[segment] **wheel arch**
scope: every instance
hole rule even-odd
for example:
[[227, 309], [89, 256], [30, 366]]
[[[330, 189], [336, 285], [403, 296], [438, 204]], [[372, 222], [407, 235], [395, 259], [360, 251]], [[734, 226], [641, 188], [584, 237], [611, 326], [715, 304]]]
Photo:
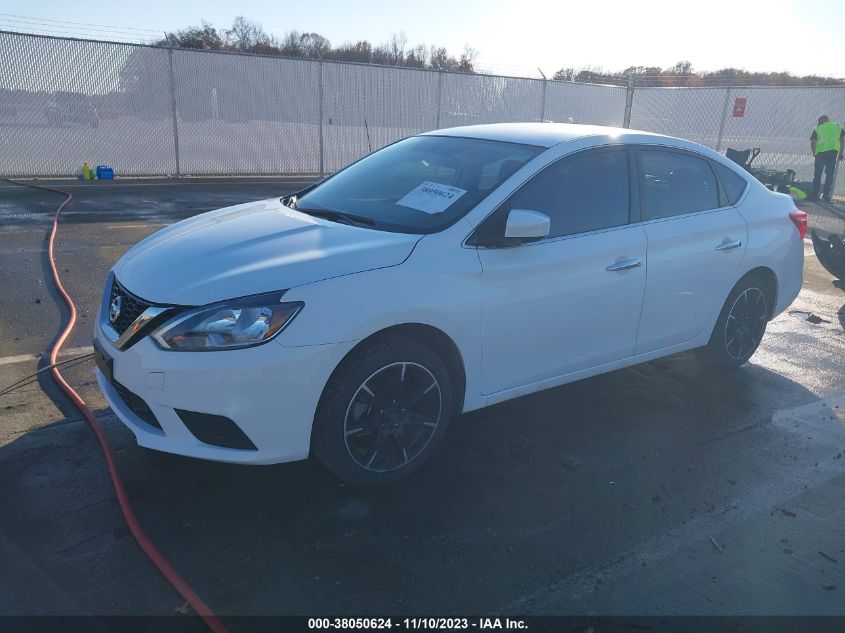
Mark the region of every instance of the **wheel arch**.
[[360, 341], [351, 349], [345, 355], [334, 369], [327, 384], [331, 379], [346, 363], [363, 349], [389, 336], [402, 336], [415, 341], [435, 351], [447, 366], [454, 391], [454, 413], [460, 413], [463, 409], [466, 391], [466, 372], [463, 356], [454, 340], [442, 330], [434, 326], [422, 323], [404, 323], [386, 327], [373, 333]]
[[774, 314], [774, 309], [777, 304], [778, 288], [778, 281], [775, 272], [770, 268], [766, 266], [758, 266], [745, 273], [737, 282], [734, 287], [743, 281], [753, 277], [758, 279], [766, 285], [766, 289], [771, 300], [768, 310], [768, 318], [770, 321]]

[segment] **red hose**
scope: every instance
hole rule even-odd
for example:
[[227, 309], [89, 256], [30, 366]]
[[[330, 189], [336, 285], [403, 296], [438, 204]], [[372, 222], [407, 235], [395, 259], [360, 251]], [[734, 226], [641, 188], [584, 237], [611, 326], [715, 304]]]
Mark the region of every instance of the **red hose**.
[[[127, 495], [117, 466], [103, 430], [93, 413], [82, 398], [65, 380], [58, 367], [51, 367], [51, 373], [55, 381], [73, 402], [82, 414], [96, 436], [107, 464], [111, 480], [124, 518], [132, 534], [142, 550], [167, 580], [203, 620], [214, 633], [228, 633], [227, 629], [219, 619], [157, 549], [139, 523]], [[77, 315], [76, 306], [62, 284], [55, 261], [54, 252], [54, 244], [61, 212], [72, 199], [72, 194], [60, 190], [38, 185], [9, 180], [12, 184], [49, 191], [66, 197], [56, 210], [49, 239], [49, 262], [55, 284], [70, 311], [70, 317], [62, 332], [50, 350], [49, 359], [51, 364], [56, 364], [58, 353], [75, 326]]]

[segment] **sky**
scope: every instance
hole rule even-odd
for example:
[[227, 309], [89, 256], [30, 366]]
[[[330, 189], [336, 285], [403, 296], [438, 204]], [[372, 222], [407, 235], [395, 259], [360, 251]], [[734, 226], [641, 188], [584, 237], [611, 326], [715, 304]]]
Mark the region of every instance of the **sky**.
[[[363, 39], [376, 43], [386, 42], [394, 32], [404, 32], [410, 46], [420, 43], [443, 45], [455, 56], [468, 45], [477, 51], [477, 63], [484, 71], [538, 76], [538, 68], [549, 77], [561, 67], [599, 67], [616, 71], [632, 65], [668, 67], [681, 60], [689, 60], [695, 70], [714, 70], [728, 66], [757, 71], [789, 71], [796, 74], [845, 76], [845, 45], [841, 34], [845, 20], [845, 3], [834, 0], [713, 0], [691, 2], [683, 0], [570, 2], [563, 0], [427, 0], [415, 2], [375, 0], [296, 0], [203, 0], [118, 0], [106, 3], [0, 0], [0, 29], [25, 30], [39, 18], [42, 31], [52, 26], [54, 34], [67, 33], [105, 40], [114, 29], [96, 28], [96, 24], [125, 29], [151, 29], [145, 36], [207, 21], [223, 29], [239, 14], [261, 23], [268, 32], [281, 35], [290, 30], [321, 33], [335, 44]], [[137, 32], [124, 30], [124, 38]]]

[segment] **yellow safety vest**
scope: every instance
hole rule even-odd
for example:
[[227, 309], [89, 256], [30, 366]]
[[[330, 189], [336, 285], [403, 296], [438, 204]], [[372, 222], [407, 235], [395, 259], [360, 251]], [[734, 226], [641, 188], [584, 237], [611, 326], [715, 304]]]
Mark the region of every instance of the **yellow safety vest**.
[[816, 136], [815, 151], [816, 154], [831, 151], [838, 151], [840, 148], [840, 136], [842, 132], [842, 127], [837, 123], [829, 121], [815, 127], [815, 132]]

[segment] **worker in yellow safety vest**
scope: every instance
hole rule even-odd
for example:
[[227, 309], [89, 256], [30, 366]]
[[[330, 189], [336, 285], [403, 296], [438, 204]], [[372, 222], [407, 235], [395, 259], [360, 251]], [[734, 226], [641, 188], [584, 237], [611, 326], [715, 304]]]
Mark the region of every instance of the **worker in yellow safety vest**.
[[845, 130], [840, 124], [830, 121], [827, 115], [819, 117], [817, 127], [813, 130], [810, 141], [811, 150], [815, 158], [815, 165], [813, 185], [810, 200], [818, 201], [822, 172], [824, 171], [825, 179], [822, 197], [826, 201], [831, 201], [831, 190], [837, 157], [841, 162], [845, 145]]

